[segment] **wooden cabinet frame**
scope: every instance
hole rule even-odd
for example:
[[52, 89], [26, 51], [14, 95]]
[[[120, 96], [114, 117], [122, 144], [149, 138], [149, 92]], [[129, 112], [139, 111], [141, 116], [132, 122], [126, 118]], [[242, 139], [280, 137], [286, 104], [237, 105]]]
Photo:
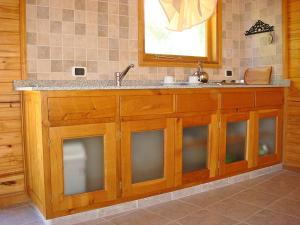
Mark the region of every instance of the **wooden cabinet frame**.
[[[100, 203], [116, 199], [116, 190], [117, 185], [116, 168], [117, 163], [116, 160], [116, 140], [115, 136], [116, 131], [116, 127], [114, 123], [105, 123], [103, 124], [80, 125], [74, 126], [54, 127], [49, 129], [51, 143], [50, 144], [51, 183], [52, 197], [52, 203], [53, 211], [68, 210], [81, 207], [86, 207], [93, 203]], [[63, 158], [63, 139], [71, 139], [91, 137], [95, 137], [98, 136], [104, 136], [104, 190], [102, 190], [67, 196], [64, 195]]]
[[[254, 137], [253, 144], [253, 153], [252, 166], [267, 166], [268, 164], [272, 164], [280, 161], [282, 154], [282, 140], [283, 132], [282, 134], [283, 124], [283, 114], [282, 109], [272, 109], [268, 110], [262, 110], [255, 112], [254, 113], [254, 131], [256, 132], [253, 132]], [[275, 154], [263, 156], [259, 156], [259, 120], [264, 118], [276, 118], [276, 133]]]
[[[123, 122], [121, 125], [121, 131], [122, 135], [121, 142], [121, 159], [122, 181], [122, 193], [124, 197], [137, 196], [158, 192], [172, 187], [174, 183], [174, 144], [173, 139], [174, 135], [175, 123], [174, 119], [155, 119], [153, 120], [147, 120], [135, 121]], [[132, 184], [131, 159], [131, 133], [136, 132], [151, 131], [164, 129], [164, 177], [160, 179], [148, 181]]]
[[[217, 172], [217, 162], [218, 160], [217, 145], [216, 141], [218, 137], [218, 130], [217, 126], [218, 120], [217, 115], [205, 114], [205, 115], [189, 117], [182, 118], [177, 120], [176, 132], [175, 141], [175, 182], [176, 186], [203, 182], [211, 177], [215, 176]], [[207, 164], [207, 168], [202, 170], [192, 172], [183, 174], [182, 169], [182, 163], [183, 153], [182, 155], [183, 147], [183, 128], [196, 127], [198, 126], [208, 126], [208, 135]]]
[[[240, 172], [246, 171], [248, 168], [248, 162], [249, 156], [251, 153], [251, 139], [252, 141], [251, 132], [253, 126], [252, 121], [251, 119], [250, 121], [250, 114], [249, 112], [245, 112], [243, 113], [228, 113], [221, 115], [220, 132], [220, 147], [219, 151], [220, 173], [222, 175], [227, 175], [234, 174]], [[238, 122], [240, 121], [247, 121], [246, 150], [245, 156], [245, 160], [232, 163], [226, 163], [226, 146], [227, 128], [227, 124], [230, 122]]]
[[[202, 88], [197, 89], [127, 90], [59, 91], [24, 91], [24, 112], [26, 135], [27, 183], [29, 193], [32, 200], [48, 220], [57, 217], [138, 199], [182, 188], [220, 179], [279, 163], [281, 159], [281, 134], [278, 132], [277, 158], [258, 158], [255, 152], [258, 140], [254, 133], [258, 131], [258, 118], [278, 115], [278, 130], [282, 129], [282, 105], [279, 99], [267, 101], [268, 97], [278, 92], [282, 94], [282, 88], [254, 88], [234, 90], [230, 88]], [[64, 197], [63, 174], [62, 139], [92, 137], [105, 135], [105, 160], [107, 164], [105, 169], [105, 190], [85, 193]], [[131, 137], [133, 132], [155, 131], [164, 129], [164, 178], [153, 180], [133, 184], [131, 174]], [[210, 124], [210, 132], [208, 170], [198, 174], [189, 174], [182, 176], [182, 128]], [[248, 120], [247, 137], [247, 148], [246, 159], [241, 162], [226, 164], [226, 140], [227, 122]], [[110, 114], [103, 114], [100, 100], [110, 110]], [[64, 107], [63, 113], [59, 111], [60, 103], [73, 102]], [[58, 117], [49, 116], [49, 112], [55, 112]], [[70, 99], [61, 101], [60, 97]], [[82, 101], [84, 107], [79, 106]]]

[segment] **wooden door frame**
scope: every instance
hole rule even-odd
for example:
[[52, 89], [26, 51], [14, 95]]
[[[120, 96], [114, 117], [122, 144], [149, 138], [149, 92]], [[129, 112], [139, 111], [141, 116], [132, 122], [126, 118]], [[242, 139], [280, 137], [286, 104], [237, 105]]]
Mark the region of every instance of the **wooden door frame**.
[[[100, 203], [116, 199], [117, 183], [116, 168], [117, 164], [116, 160], [117, 156], [116, 149], [116, 127], [115, 123], [105, 123], [102, 124], [78, 125], [74, 126], [52, 127], [49, 129], [50, 141], [51, 187], [52, 191], [52, 203], [53, 211], [60, 211], [74, 209], [72, 208], [86, 207], [93, 203]], [[63, 139], [81, 138], [90, 137], [96, 137], [99, 136], [104, 136], [104, 190], [95, 191], [67, 196], [63, 195], [64, 190], [63, 167], [63, 155], [62, 151]]]
[[[251, 153], [251, 142], [253, 138], [251, 136], [251, 131], [253, 128], [253, 123], [250, 118], [250, 112], [242, 112], [238, 113], [225, 113], [221, 115], [220, 124], [220, 132], [219, 163], [219, 171], [220, 175], [231, 175], [239, 173], [247, 170], [248, 168], [248, 160]], [[226, 147], [227, 127], [227, 123], [230, 122], [238, 122], [241, 121], [247, 121], [246, 147], [245, 160], [232, 163], [226, 164]]]
[[[160, 192], [165, 189], [172, 188], [174, 184], [174, 140], [175, 120], [167, 118], [168, 119], [158, 119], [135, 121], [121, 122], [121, 161], [122, 193], [123, 197], [139, 197], [151, 194], [151, 193]], [[139, 132], [148, 131], [163, 130], [164, 130], [164, 177], [160, 179], [147, 181], [138, 183], [132, 184], [131, 159], [131, 136], [132, 132]]]

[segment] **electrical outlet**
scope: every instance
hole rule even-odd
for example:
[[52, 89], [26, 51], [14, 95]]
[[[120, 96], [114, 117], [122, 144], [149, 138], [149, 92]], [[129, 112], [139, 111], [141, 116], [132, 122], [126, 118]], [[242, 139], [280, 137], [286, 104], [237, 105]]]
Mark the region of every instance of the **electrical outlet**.
[[233, 70], [225, 70], [225, 77], [233, 77]]
[[85, 77], [86, 75], [87, 68], [85, 67], [72, 67], [72, 75], [76, 77]]

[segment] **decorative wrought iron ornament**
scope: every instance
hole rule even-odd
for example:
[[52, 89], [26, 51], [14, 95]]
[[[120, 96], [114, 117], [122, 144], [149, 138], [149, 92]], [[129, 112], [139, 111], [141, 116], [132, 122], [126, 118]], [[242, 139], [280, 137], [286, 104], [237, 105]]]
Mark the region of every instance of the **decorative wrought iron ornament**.
[[260, 20], [258, 20], [249, 30], [245, 32], [245, 36], [246, 36], [262, 33], [269, 32], [273, 32], [274, 30], [274, 26], [269, 26], [271, 25], [267, 24]]

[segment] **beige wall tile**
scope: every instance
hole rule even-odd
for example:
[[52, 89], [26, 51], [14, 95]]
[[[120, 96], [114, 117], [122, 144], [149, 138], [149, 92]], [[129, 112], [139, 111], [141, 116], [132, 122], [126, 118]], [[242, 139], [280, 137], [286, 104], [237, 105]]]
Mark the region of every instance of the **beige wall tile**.
[[[138, 66], [138, 29], [137, 0], [28, 0], [27, 5], [27, 23], [29, 59], [36, 60], [40, 57], [48, 57], [37, 51], [37, 46], [45, 46], [51, 49], [50, 60], [70, 60], [80, 64], [91, 66], [89, 74], [93, 77], [113, 79], [113, 72], [123, 69], [129, 62], [137, 65], [126, 79], [162, 79], [167, 74], [175, 75], [177, 80], [185, 79], [195, 70], [188, 68], [165, 68], [147, 67], [143, 68]], [[234, 78], [242, 78], [246, 67], [272, 65], [275, 78], [280, 78], [282, 73], [282, 38], [281, 31], [282, 27], [281, 10], [281, 3], [276, 1], [262, 0], [245, 1], [235, 0], [223, 0], [223, 67], [219, 69], [206, 69], [212, 79], [224, 79], [224, 69], [232, 69], [235, 74]], [[257, 18], [276, 26], [275, 41], [272, 45], [267, 44], [267, 39], [264, 34], [246, 38], [243, 33], [256, 22]], [[42, 71], [43, 75], [33, 75], [38, 79], [42, 77], [60, 79], [57, 75], [49, 75], [51, 69], [49, 65], [47, 71]], [[61, 79], [74, 79], [68, 72], [64, 71]], [[41, 63], [35, 63], [38, 70]], [[96, 75], [95, 71], [102, 76]], [[63, 73], [59, 71], [54, 73]]]

